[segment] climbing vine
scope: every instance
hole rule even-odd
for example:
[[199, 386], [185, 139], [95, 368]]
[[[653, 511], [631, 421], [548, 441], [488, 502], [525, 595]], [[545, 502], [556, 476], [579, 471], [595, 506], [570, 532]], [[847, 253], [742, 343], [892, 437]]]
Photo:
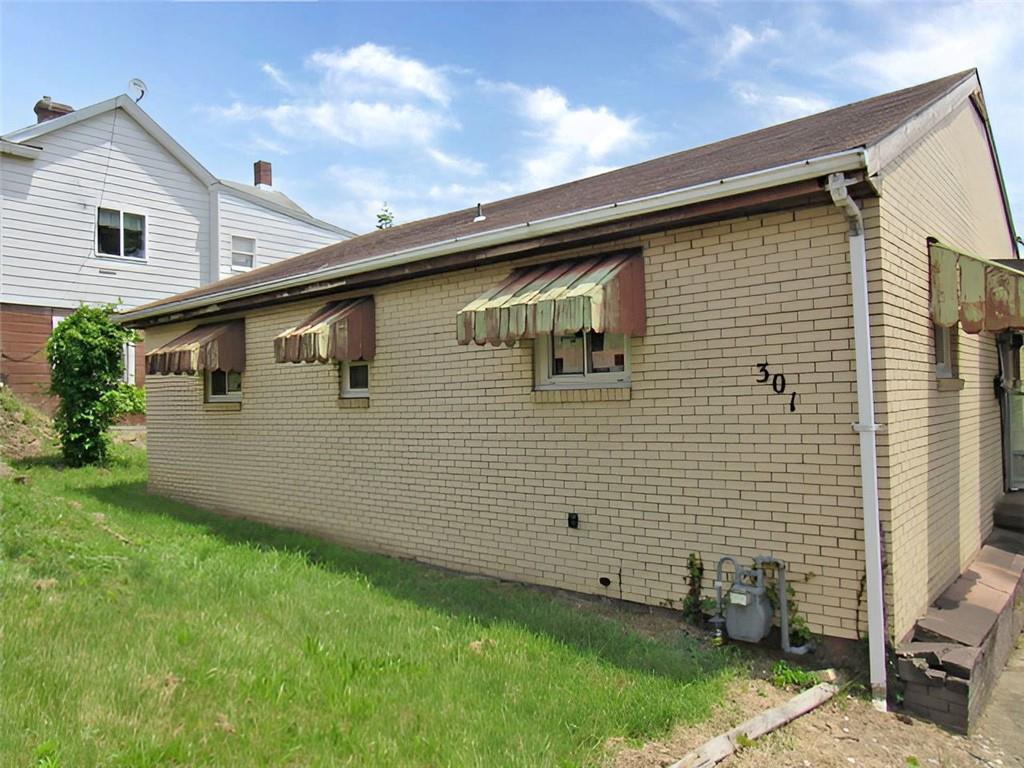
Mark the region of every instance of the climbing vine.
[[702, 587], [704, 572], [704, 566], [700, 553], [690, 553], [687, 560], [688, 574], [688, 592], [684, 600], [682, 608], [684, 618], [693, 623], [701, 623], [703, 619], [703, 612]]
[[135, 332], [111, 322], [114, 305], [96, 307], [82, 306], [56, 326], [47, 344], [46, 350], [51, 369], [51, 392], [61, 398], [54, 420], [65, 462], [73, 467], [105, 461], [109, 447], [108, 428], [119, 415], [145, 408], [145, 400], [141, 391], [122, 382], [124, 367], [123, 355], [124, 345], [138, 340]]

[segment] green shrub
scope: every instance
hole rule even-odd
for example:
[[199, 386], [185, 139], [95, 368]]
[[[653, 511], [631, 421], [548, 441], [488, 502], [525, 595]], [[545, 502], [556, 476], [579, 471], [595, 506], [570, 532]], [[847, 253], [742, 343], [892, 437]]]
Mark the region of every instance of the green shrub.
[[65, 462], [72, 466], [100, 463], [106, 459], [109, 443], [107, 429], [118, 416], [144, 406], [144, 400], [134, 392], [135, 388], [123, 384], [123, 345], [137, 341], [136, 333], [111, 322], [114, 305], [96, 307], [82, 306], [59, 324], [47, 342], [47, 355], [51, 368], [51, 392], [61, 398], [54, 420]]

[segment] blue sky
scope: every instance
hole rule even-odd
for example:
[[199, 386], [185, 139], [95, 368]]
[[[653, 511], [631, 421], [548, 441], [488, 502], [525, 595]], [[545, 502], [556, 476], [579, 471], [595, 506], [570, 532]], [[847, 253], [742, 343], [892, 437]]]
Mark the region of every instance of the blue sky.
[[30, 107], [44, 94], [79, 107], [125, 92], [129, 78], [140, 77], [150, 86], [142, 106], [217, 176], [250, 182], [255, 159], [273, 162], [275, 186], [321, 217], [356, 231], [368, 231], [385, 199], [401, 222], [523, 192], [715, 140], [978, 65], [1018, 225], [1024, 230], [1024, 12], [1008, 3], [897, 4], [860, 0], [849, 3], [529, 3], [364, 4], [358, 3], [4, 4], [0, 6], [0, 128], [5, 132], [35, 121]]

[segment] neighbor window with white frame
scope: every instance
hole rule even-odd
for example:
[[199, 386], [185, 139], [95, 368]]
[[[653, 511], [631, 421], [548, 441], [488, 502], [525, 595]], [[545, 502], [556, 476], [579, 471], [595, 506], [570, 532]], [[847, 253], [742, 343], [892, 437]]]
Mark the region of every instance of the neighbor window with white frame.
[[123, 344], [122, 356], [123, 360], [123, 370], [122, 379], [124, 383], [131, 385], [135, 385], [136, 381], [136, 344], [129, 342]]
[[255, 265], [256, 242], [255, 238], [239, 236], [231, 236], [231, 260], [232, 268], [236, 270], [247, 270], [252, 269]]
[[340, 375], [340, 397], [345, 398], [369, 398], [370, 374], [369, 363], [364, 361], [342, 362], [339, 367]]
[[211, 403], [220, 402], [240, 402], [242, 398], [242, 373], [233, 371], [211, 370], [206, 371], [206, 400]]
[[935, 325], [934, 329], [935, 347], [935, 369], [937, 378], [953, 379], [958, 377], [958, 325], [950, 328]]
[[143, 214], [102, 207], [97, 209], [96, 240], [96, 253], [100, 256], [109, 256], [142, 260], [146, 259], [146, 218]]
[[600, 333], [589, 331], [568, 335], [546, 335], [535, 339], [535, 386], [539, 389], [592, 387], [624, 387], [629, 385], [630, 375], [629, 338], [622, 334]]

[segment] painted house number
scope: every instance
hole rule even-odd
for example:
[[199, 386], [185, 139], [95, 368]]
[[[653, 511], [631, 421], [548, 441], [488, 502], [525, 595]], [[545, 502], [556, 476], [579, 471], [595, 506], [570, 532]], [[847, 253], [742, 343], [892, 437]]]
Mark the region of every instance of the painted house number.
[[[785, 375], [781, 373], [770, 373], [767, 360], [757, 365], [760, 374], [756, 381], [763, 384], [769, 384], [775, 394], [785, 394], [786, 390], [786, 382]], [[795, 412], [796, 406], [797, 393], [794, 391], [790, 393], [789, 402], [789, 412]]]

